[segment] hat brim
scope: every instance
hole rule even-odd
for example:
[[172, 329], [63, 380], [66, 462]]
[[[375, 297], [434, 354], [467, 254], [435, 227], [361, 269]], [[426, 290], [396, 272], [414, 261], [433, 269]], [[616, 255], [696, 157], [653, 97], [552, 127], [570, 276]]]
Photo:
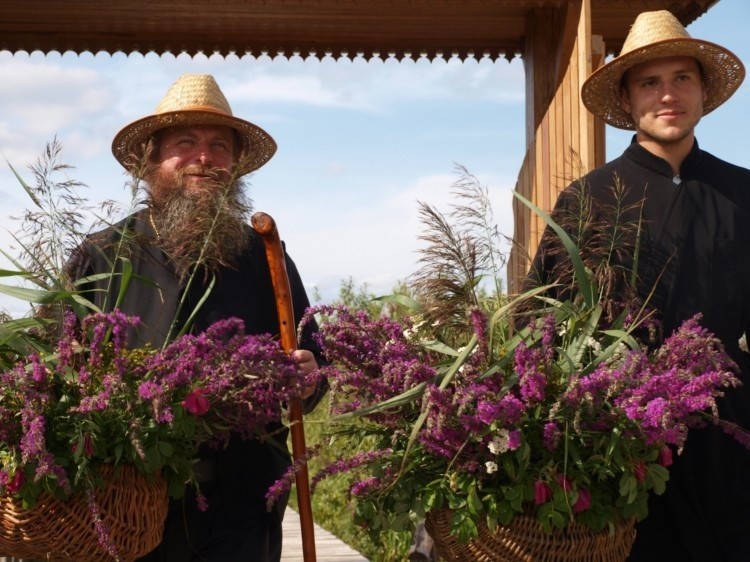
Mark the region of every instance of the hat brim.
[[242, 155], [238, 171], [241, 176], [258, 169], [270, 160], [277, 150], [277, 144], [270, 135], [261, 128], [249, 122], [227, 114], [209, 109], [189, 109], [162, 113], [142, 118], [124, 127], [115, 137], [112, 144], [112, 151], [117, 161], [130, 172], [141, 166], [146, 145], [151, 136], [156, 132], [166, 128], [180, 126], [209, 125], [228, 126], [236, 131], [241, 144]]
[[631, 116], [623, 110], [621, 104], [621, 80], [626, 71], [638, 64], [660, 58], [680, 56], [688, 56], [697, 59], [702, 66], [706, 95], [706, 100], [703, 107], [703, 115], [708, 114], [727, 100], [739, 87], [745, 76], [745, 68], [739, 58], [730, 51], [711, 42], [689, 38], [680, 38], [655, 42], [617, 57], [594, 72], [584, 83], [581, 90], [582, 101], [589, 111], [614, 127], [630, 130], [636, 128]]

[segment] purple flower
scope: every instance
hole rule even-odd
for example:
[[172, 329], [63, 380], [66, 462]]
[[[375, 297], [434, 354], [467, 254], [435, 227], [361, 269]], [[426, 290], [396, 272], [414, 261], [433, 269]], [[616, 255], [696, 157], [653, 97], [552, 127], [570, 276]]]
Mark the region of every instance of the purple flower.
[[139, 385], [138, 390], [138, 394], [142, 399], [147, 400], [151, 400], [159, 397], [163, 394], [163, 390], [159, 385], [152, 381], [144, 381]]
[[94, 490], [90, 485], [86, 489], [86, 500], [90, 516], [95, 528], [100, 546], [115, 560], [119, 560], [117, 549], [111, 538], [110, 531], [103, 519], [100, 507], [97, 502]]
[[[541, 506], [563, 491], [574, 513], [589, 512], [583, 520], [600, 523], [622, 512], [618, 483], [623, 475], [634, 474], [645, 492], [652, 490], [646, 463], [657, 457], [667, 465], [664, 449], [682, 445], [689, 429], [716, 412], [716, 397], [735, 383], [718, 341], [690, 320], [656, 352], [638, 347], [637, 330], [626, 336], [621, 314], [595, 316], [572, 301], [555, 308], [555, 313], [531, 320], [522, 330], [508, 329], [501, 314], [489, 315], [487, 310], [470, 309], [468, 330], [465, 318], [437, 327], [414, 330], [409, 320], [397, 322], [389, 318], [372, 318], [365, 312], [339, 307], [319, 307], [306, 311], [308, 323], [316, 313], [324, 317], [317, 340], [331, 364], [323, 369], [332, 387], [331, 410], [344, 425], [355, 419], [351, 434], [368, 436], [361, 443], [373, 443], [371, 453], [393, 451], [352, 463], [349, 457], [335, 458], [319, 477], [348, 470], [358, 473], [350, 491], [355, 501], [367, 503], [367, 509], [380, 514], [395, 510], [406, 516], [402, 499], [421, 493], [460, 495], [468, 489], [532, 489], [533, 497], [523, 496], [528, 503]], [[477, 347], [457, 366], [457, 355], [474, 335]], [[627, 321], [650, 328], [640, 311]], [[469, 516], [476, 522], [484, 517], [483, 509]], [[441, 340], [419, 342], [415, 334]], [[603, 504], [590, 514], [594, 498]]]
[[197, 506], [199, 511], [203, 512], [207, 511], [209, 506], [208, 501], [204, 494], [198, 489], [195, 496]]
[[350, 492], [353, 497], [363, 497], [380, 489], [383, 485], [382, 479], [374, 476], [365, 478], [364, 480], [355, 482], [351, 487]]
[[483, 400], [477, 405], [477, 418], [485, 424], [490, 425], [496, 420], [500, 418], [501, 408], [500, 403]]
[[544, 424], [543, 433], [543, 444], [546, 449], [551, 452], [555, 451], [559, 445], [562, 434], [556, 422], [551, 421]]
[[41, 415], [30, 412], [25, 408], [22, 414], [22, 424], [24, 428], [24, 434], [21, 439], [20, 446], [24, 463], [43, 454], [46, 449], [45, 442], [45, 418]]
[[519, 430], [514, 430], [509, 432], [508, 441], [508, 448], [512, 451], [518, 449], [522, 442], [522, 432]]

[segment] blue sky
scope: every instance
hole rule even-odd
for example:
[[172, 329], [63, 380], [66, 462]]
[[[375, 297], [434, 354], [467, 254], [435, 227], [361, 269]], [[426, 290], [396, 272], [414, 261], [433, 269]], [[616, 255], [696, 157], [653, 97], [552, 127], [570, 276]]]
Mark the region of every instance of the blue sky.
[[[151, 113], [172, 82], [182, 73], [213, 73], [237, 115], [260, 125], [274, 137], [280, 148], [273, 159], [249, 178], [255, 207], [272, 215], [311, 293], [315, 286], [325, 299], [335, 296], [342, 279], [352, 277], [376, 293], [386, 293], [417, 268], [419, 240], [418, 200], [446, 210], [456, 162], [464, 166], [489, 189], [500, 231], [512, 235], [511, 193], [525, 152], [523, 61], [380, 61], [252, 57], [235, 58], [140, 55], [13, 54], [0, 50], [0, 245], [8, 249], [8, 237], [1, 229], [16, 228], [8, 219], [29, 205], [22, 190], [5, 163], [5, 158], [30, 182], [28, 167], [55, 135], [63, 144], [63, 160], [76, 167], [68, 175], [90, 186], [85, 194], [92, 203], [107, 199], [129, 202], [125, 173], [110, 154], [111, 138], [127, 123]], [[744, 136], [750, 105], [750, 79], [729, 102], [704, 118], [697, 131], [701, 146], [722, 158], [750, 168], [750, 156]], [[721, 0], [687, 30], [695, 37], [716, 42], [734, 51], [750, 68], [750, 43], [747, 39], [750, 4], [744, 0]], [[608, 157], [616, 156], [630, 140], [630, 133], [607, 129]], [[0, 298], [0, 305], [15, 310], [17, 305]]]

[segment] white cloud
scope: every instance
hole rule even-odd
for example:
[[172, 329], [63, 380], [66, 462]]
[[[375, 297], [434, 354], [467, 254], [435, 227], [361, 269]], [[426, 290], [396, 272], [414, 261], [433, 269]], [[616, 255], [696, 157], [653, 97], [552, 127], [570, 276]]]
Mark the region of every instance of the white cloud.
[[[428, 204], [445, 213], [449, 211], [448, 204], [455, 203], [450, 188], [458, 176], [447, 174], [439, 174], [416, 178], [404, 185], [393, 184], [379, 190], [366, 190], [362, 204], [356, 207], [342, 206], [330, 198], [307, 198], [304, 203], [291, 207], [267, 198], [283, 238], [307, 285], [317, 287], [325, 300], [336, 296], [341, 280], [351, 277], [359, 284], [366, 283], [375, 294], [387, 294], [396, 284], [415, 272], [418, 266], [420, 242], [418, 238], [423, 229], [418, 212], [418, 201]], [[510, 187], [498, 187], [493, 178], [480, 178], [480, 182], [488, 187], [496, 222], [503, 233], [512, 228], [512, 213], [510, 203]]]

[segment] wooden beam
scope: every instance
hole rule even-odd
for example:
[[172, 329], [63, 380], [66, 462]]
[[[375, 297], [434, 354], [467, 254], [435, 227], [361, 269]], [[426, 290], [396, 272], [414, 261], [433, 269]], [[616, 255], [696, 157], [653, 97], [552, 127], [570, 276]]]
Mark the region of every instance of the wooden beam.
[[[567, 4], [557, 9], [535, 9], [527, 21], [527, 42], [524, 54], [526, 70], [527, 110], [526, 114], [527, 152], [516, 186], [517, 191], [547, 213], [553, 208], [559, 194], [570, 182], [604, 162], [604, 125], [585, 109], [580, 98], [580, 89], [585, 80], [604, 58], [603, 42], [591, 36], [591, 0], [570, 0]], [[510, 293], [519, 290], [546, 224], [523, 205], [514, 205], [514, 244], [508, 266], [508, 285]]]

